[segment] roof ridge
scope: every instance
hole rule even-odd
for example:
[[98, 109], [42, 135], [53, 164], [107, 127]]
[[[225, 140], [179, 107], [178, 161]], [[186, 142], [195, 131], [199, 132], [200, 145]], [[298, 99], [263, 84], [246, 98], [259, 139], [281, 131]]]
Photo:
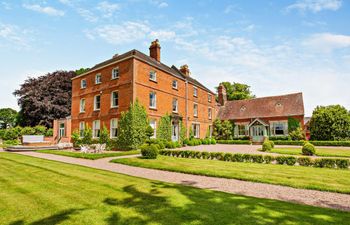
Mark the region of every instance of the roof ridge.
[[258, 97], [249, 99], [233, 100], [229, 100], [228, 102], [231, 102], [236, 101], [234, 102], [243, 101], [248, 101], [255, 100], [266, 99], [271, 98], [282, 97], [286, 96], [297, 95], [301, 94], [302, 96], [302, 92], [294, 92], [296, 93], [292, 93], [280, 95], [266, 96], [262, 97]]

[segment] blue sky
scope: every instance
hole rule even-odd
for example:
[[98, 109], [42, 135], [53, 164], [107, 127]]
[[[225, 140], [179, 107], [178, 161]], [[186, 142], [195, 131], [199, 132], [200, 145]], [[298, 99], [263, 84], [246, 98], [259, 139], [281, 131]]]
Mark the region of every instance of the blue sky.
[[156, 38], [160, 40], [162, 50], [161, 61], [170, 66], [188, 64], [193, 76], [212, 89], [221, 81], [241, 82], [249, 84], [253, 93], [259, 97], [297, 92], [303, 92], [306, 114], [311, 115], [313, 108], [318, 105], [341, 104], [350, 109], [350, 0], [283, 0], [267, 1], [255, 0], [219, 1], [215, 0], [183, 1], [157, 0], [99, 1], [68, 0], [46, 1], [29, 0], [19, 1], [0, 0], [0, 70], [1, 84], [0, 107], [10, 107], [18, 109], [17, 102], [12, 93], [28, 76], [39, 76], [59, 69], [74, 70], [83, 67], [90, 67], [111, 57], [116, 53], [120, 54], [132, 49], [137, 49], [147, 54], [150, 42]]

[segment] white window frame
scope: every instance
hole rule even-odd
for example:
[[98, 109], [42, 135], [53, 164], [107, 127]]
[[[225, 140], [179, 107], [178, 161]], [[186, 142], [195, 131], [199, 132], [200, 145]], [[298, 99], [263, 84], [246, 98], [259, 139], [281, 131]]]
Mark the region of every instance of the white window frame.
[[[112, 118], [110, 121], [110, 138], [117, 138], [118, 134], [118, 119], [116, 118]], [[114, 130], [115, 128], [117, 132], [117, 136], [114, 136]], [[113, 123], [115, 120], [115, 124]]]
[[111, 79], [114, 80], [114, 79], [118, 79], [119, 77], [119, 67], [116, 67], [112, 69]]
[[82, 120], [79, 124], [79, 131], [80, 137], [84, 137], [85, 127], [85, 122], [83, 121]]
[[193, 87], [193, 95], [194, 97], [198, 97], [198, 88], [194, 86]]
[[95, 75], [95, 84], [101, 84], [102, 82], [102, 77], [101, 73], [99, 73]]
[[[118, 108], [119, 106], [119, 92], [117, 91], [112, 91], [111, 94], [111, 108]], [[116, 100], [117, 98], [117, 103], [118, 104], [114, 105], [114, 100], [113, 96], [115, 92], [117, 96]]]
[[193, 113], [194, 117], [198, 117], [198, 104], [196, 103], [194, 103], [193, 108]]
[[192, 123], [192, 128], [193, 134], [195, 138], [200, 138], [200, 124], [198, 123]]
[[[271, 135], [276, 136], [287, 136], [288, 134], [288, 121], [271, 121], [270, 123], [271, 131]], [[283, 126], [283, 134], [276, 134], [276, 125], [280, 125], [281, 123]]]
[[[81, 89], [85, 89], [87, 87], [87, 83], [86, 79], [82, 79], [80, 83], [80, 87]], [[84, 85], [83, 86], [83, 84], [84, 84]]]
[[[66, 137], [66, 126], [64, 122], [60, 122], [62, 123], [59, 123], [59, 137], [61, 138], [62, 137]], [[63, 126], [64, 127], [61, 126], [62, 124]]]
[[[155, 70], [151, 70], [149, 73], [149, 80], [156, 82], [157, 80], [157, 72]], [[152, 78], [152, 73], [154, 75]]]
[[[94, 98], [94, 111], [99, 111], [101, 108], [101, 95], [95, 95]], [[97, 108], [97, 97], [99, 97], [100, 101], [99, 102], [99, 108]]]
[[[150, 119], [149, 125], [153, 128], [154, 132], [153, 136], [150, 137], [152, 138], [156, 138], [156, 133], [157, 125], [157, 121], [154, 119]], [[153, 123], [155, 124], [152, 124]]]
[[[178, 113], [178, 99], [174, 98], [173, 97], [172, 104], [172, 112], [177, 113]], [[175, 105], [175, 109], [174, 111], [174, 107]]]
[[86, 102], [85, 98], [81, 98], [83, 99], [80, 99], [80, 113], [84, 113], [85, 112]]
[[100, 124], [100, 120], [97, 120], [93, 121], [93, 138], [99, 138], [100, 136], [101, 129]]
[[211, 120], [212, 118], [212, 108], [208, 108], [208, 119]]
[[[150, 92], [149, 97], [149, 108], [154, 109], [158, 108], [157, 107], [157, 97], [156, 92], [152, 92], [154, 91]], [[151, 100], [151, 94], [154, 94], [154, 105], [152, 104], [153, 102]]]
[[212, 100], [212, 95], [210, 94], [208, 94], [208, 102], [210, 102], [211, 104]]
[[[177, 90], [178, 88], [178, 81], [177, 80], [173, 80], [172, 83], [172, 88]], [[175, 87], [174, 85], [175, 83]]]

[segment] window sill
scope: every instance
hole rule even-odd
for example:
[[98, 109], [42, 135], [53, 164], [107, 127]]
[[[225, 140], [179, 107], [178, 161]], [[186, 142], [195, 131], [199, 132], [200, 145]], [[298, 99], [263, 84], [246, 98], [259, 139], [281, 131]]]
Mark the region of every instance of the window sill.
[[118, 106], [111, 106], [111, 109], [118, 109], [120, 107]]
[[79, 89], [83, 90], [87, 88], [86, 87], [82, 87]]
[[197, 118], [198, 118], [198, 115], [195, 115], [192, 117]]
[[198, 95], [194, 95], [192, 96], [198, 98]]
[[99, 112], [101, 110], [99, 109], [94, 109], [94, 112]]
[[178, 111], [172, 111], [172, 113], [178, 114]]
[[116, 80], [120, 78], [118, 77], [114, 78], [111, 78], [111, 80]]
[[172, 88], [172, 89], [178, 91], [178, 88], [176, 87], [177, 88], [173, 87]]
[[95, 85], [98, 85], [102, 83], [102, 82], [98, 83], [95, 83]]
[[86, 111], [83, 111], [79, 112], [79, 114], [84, 114], [85, 112]]
[[155, 107], [149, 107], [150, 110], [157, 110], [157, 108]]
[[149, 81], [156, 83], [158, 83], [157, 80], [149, 79]]

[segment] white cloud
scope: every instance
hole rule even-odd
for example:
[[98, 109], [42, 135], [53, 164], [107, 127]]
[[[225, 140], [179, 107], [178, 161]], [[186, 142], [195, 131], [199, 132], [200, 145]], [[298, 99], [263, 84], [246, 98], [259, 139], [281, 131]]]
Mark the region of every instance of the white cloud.
[[310, 11], [315, 13], [319, 12], [323, 10], [330, 10], [334, 11], [338, 10], [341, 6], [342, 5], [342, 1], [340, 0], [298, 0], [297, 2], [286, 7], [286, 11], [294, 10], [298, 10], [303, 12], [306, 11]]
[[228, 14], [235, 10], [237, 7], [238, 6], [233, 5], [229, 5], [225, 7], [224, 12], [226, 14]]
[[317, 34], [314, 34], [307, 38], [302, 44], [313, 49], [314, 50], [322, 52], [330, 52], [336, 49], [339, 49], [346, 48], [350, 47], [350, 36], [328, 33], [321, 33]]
[[33, 4], [31, 5], [27, 4], [23, 4], [23, 7], [29, 10], [35, 11], [41, 13], [46, 14], [50, 16], [64, 16], [65, 13], [62, 11], [49, 6], [41, 6], [38, 4]]
[[151, 33], [149, 35], [150, 38], [153, 39], [158, 39], [163, 41], [167, 41], [172, 39], [175, 38], [176, 34], [174, 31], [159, 30], [157, 31], [151, 31]]
[[4, 46], [8, 46], [13, 47], [16, 49], [30, 48], [29, 47], [28, 34], [28, 30], [22, 29], [17, 26], [9, 24], [4, 24], [0, 22], [0, 46], [1, 48], [1, 43], [4, 43]]
[[5, 2], [1, 2], [2, 7], [7, 10], [11, 10], [12, 8], [11, 4], [7, 2], [3, 1]]
[[160, 3], [158, 6], [159, 8], [163, 8], [168, 7], [168, 3], [164, 2]]
[[168, 7], [168, 3], [160, 0], [151, 0], [150, 3], [157, 6], [159, 8], [164, 8]]
[[133, 22], [127, 21], [129, 22], [123, 22], [122, 24], [114, 25], [106, 25], [101, 27], [95, 28], [95, 29], [91, 31], [87, 31], [86, 34], [88, 38], [93, 39], [97, 37], [103, 39], [109, 43], [118, 45], [132, 42], [144, 39], [150, 32], [150, 28], [149, 27], [146, 23], [137, 22]]
[[114, 3], [110, 3], [106, 1], [105, 1], [98, 3], [97, 9], [103, 13], [103, 15], [101, 16], [105, 17], [109, 18], [109, 17], [113, 16], [113, 13], [118, 10], [120, 9], [120, 8], [119, 4]]
[[98, 16], [95, 16], [94, 13], [93, 13], [89, 10], [81, 8], [76, 8], [77, 13], [87, 21], [92, 22], [97, 22], [98, 20]]

